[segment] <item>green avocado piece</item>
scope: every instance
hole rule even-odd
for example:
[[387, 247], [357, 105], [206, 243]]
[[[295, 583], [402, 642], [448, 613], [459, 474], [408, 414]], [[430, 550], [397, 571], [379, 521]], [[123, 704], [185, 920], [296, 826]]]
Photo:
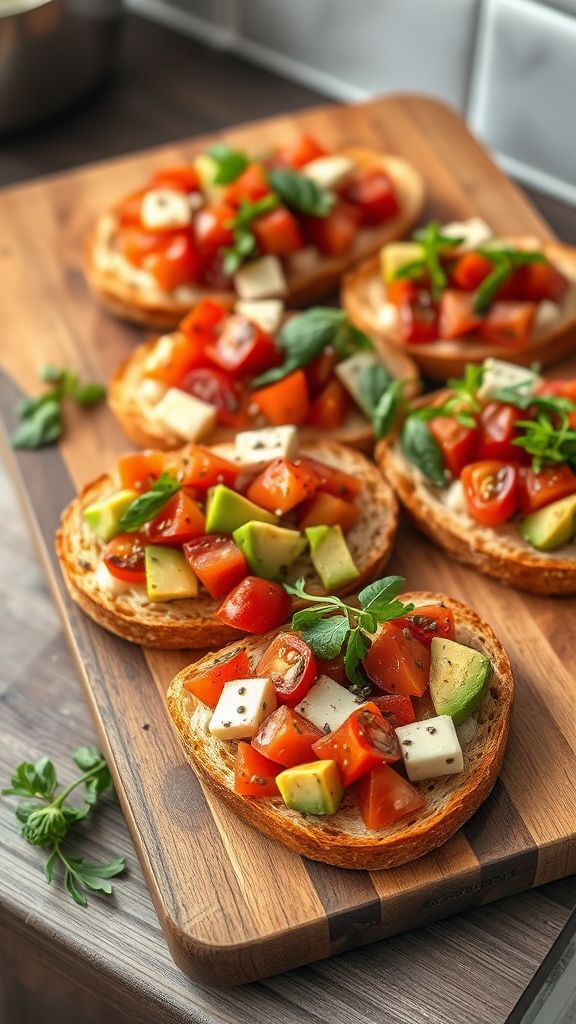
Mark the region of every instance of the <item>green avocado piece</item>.
[[335, 760], [320, 760], [286, 769], [276, 776], [276, 782], [284, 803], [291, 809], [308, 814], [332, 814], [338, 810], [343, 796], [343, 790]]
[[286, 578], [289, 569], [298, 556], [302, 554], [308, 544], [305, 537], [297, 531], [258, 521], [250, 521], [233, 532], [233, 539], [243, 553], [252, 572], [261, 578], [283, 582]]
[[95, 535], [106, 542], [113, 538], [119, 531], [119, 523], [125, 511], [139, 495], [135, 490], [124, 489], [114, 493], [111, 497], [87, 506], [83, 512], [83, 516]]
[[200, 180], [200, 185], [202, 190], [208, 197], [216, 199], [221, 192], [221, 188], [215, 184], [215, 180], [218, 170], [218, 165], [215, 159], [207, 153], [197, 155], [194, 161], [194, 167]]
[[420, 243], [407, 241], [408, 242], [396, 242], [390, 243], [384, 246], [380, 253], [380, 259], [381, 271], [385, 284], [390, 284], [399, 269], [407, 264], [424, 258], [424, 251], [423, 247]]
[[198, 592], [198, 581], [181, 550], [159, 545], [150, 545], [145, 547], [145, 563], [147, 594], [150, 601], [166, 601], [196, 597]]
[[553, 550], [571, 541], [576, 533], [576, 493], [554, 502], [531, 514], [520, 523], [520, 532], [522, 537], [536, 548], [543, 551]]
[[256, 521], [273, 524], [277, 523], [278, 517], [272, 513], [260, 507], [221, 483], [208, 490], [205, 528], [207, 533], [232, 533], [247, 522]]
[[430, 694], [437, 715], [449, 715], [456, 726], [472, 715], [482, 702], [487, 689], [492, 670], [490, 659], [477, 651], [446, 638], [434, 637], [431, 644], [430, 684]]
[[338, 589], [357, 578], [360, 574], [354, 563], [340, 526], [327, 526], [321, 525], [306, 528], [305, 532], [310, 545], [311, 560], [326, 590]]

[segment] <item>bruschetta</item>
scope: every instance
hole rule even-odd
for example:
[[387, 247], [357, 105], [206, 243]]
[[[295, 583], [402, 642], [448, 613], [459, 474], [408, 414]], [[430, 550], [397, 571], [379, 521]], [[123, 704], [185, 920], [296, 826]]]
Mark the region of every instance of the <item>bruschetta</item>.
[[450, 555], [507, 585], [542, 594], [576, 594], [576, 381], [542, 379], [535, 371], [490, 359], [482, 365], [468, 365], [465, 379], [450, 381], [451, 389], [426, 398], [407, 416], [400, 432], [379, 444], [375, 457], [417, 526]]
[[467, 222], [448, 224], [442, 228], [435, 222], [415, 233], [414, 241], [384, 245], [380, 252], [350, 272], [343, 281], [342, 302], [353, 321], [363, 330], [409, 351], [426, 376], [438, 379], [461, 375], [467, 362], [480, 362], [487, 356], [527, 366], [536, 360], [545, 366], [576, 348], [576, 250], [559, 243], [524, 237], [496, 238], [482, 220], [475, 218]]
[[[390, 868], [416, 859], [445, 843], [472, 815], [488, 796], [500, 772], [508, 735], [514, 687], [509, 660], [494, 631], [468, 607], [439, 593], [403, 593], [392, 611], [373, 596], [380, 588], [396, 595], [404, 581], [395, 577], [379, 581], [361, 593], [347, 612], [350, 631], [338, 655], [325, 662], [326, 634], [318, 629], [318, 620], [296, 619], [290, 627], [234, 644], [181, 670], [169, 687], [168, 705], [189, 762], [199, 779], [239, 816], [265, 834], [306, 857], [353, 870]], [[350, 673], [350, 638], [358, 632], [363, 606], [377, 611]], [[330, 623], [342, 609], [330, 608]]]
[[369, 452], [382, 430], [382, 410], [386, 412], [394, 395], [413, 396], [419, 392], [419, 371], [408, 355], [392, 347], [378, 353], [367, 335], [353, 327], [342, 310], [318, 307], [287, 318], [280, 299], [237, 304], [233, 313], [211, 299], [202, 300], [181, 322], [177, 330], [139, 346], [114, 375], [108, 391], [109, 405], [128, 437], [138, 445], [170, 450], [187, 442], [231, 443], [237, 431], [298, 424], [302, 440], [314, 440], [328, 431], [332, 439]]
[[233, 451], [241, 457], [235, 461], [224, 458], [214, 449], [192, 446], [168, 454], [156, 450], [122, 456], [113, 472], [94, 481], [64, 510], [56, 542], [64, 579], [74, 600], [100, 625], [133, 642], [159, 648], [205, 648], [223, 644], [241, 634], [273, 628], [289, 616], [290, 602], [281, 584], [304, 574], [315, 593], [346, 592], [376, 575], [389, 556], [397, 525], [397, 505], [393, 491], [374, 465], [358, 452], [328, 441], [308, 444], [299, 449], [296, 428], [285, 426], [253, 447], [253, 437], [239, 434]]
[[289, 305], [304, 306], [335, 290], [341, 274], [355, 262], [377, 251], [382, 244], [405, 235], [420, 216], [424, 197], [423, 179], [409, 163], [397, 157], [351, 146], [330, 154], [311, 136], [304, 135], [257, 158], [220, 143], [197, 156], [189, 166], [159, 169], [145, 185], [99, 218], [86, 241], [86, 273], [93, 291], [115, 315], [159, 329], [175, 327], [194, 304], [207, 295], [230, 307], [239, 299], [285, 298]]

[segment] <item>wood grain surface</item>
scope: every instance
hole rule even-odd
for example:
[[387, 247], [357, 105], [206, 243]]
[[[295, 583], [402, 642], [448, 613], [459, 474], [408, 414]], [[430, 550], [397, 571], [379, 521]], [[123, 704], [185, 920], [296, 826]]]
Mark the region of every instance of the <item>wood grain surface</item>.
[[[511, 656], [519, 686], [512, 736], [502, 778], [486, 805], [459, 834], [437, 853], [394, 872], [348, 873], [304, 861], [258, 835], [204, 795], [182, 756], [162, 706], [166, 684], [187, 655], [142, 651], [103, 633], [68, 603], [57, 571], [51, 540], [60, 509], [77, 486], [99, 472], [126, 445], [105, 410], [72, 416], [72, 427], [58, 449], [12, 456], [11, 464], [81, 672], [89, 702], [117, 783], [120, 799], [173, 956], [183, 969], [211, 983], [230, 984], [273, 973], [567, 874], [575, 865], [576, 739], [572, 675], [576, 661], [569, 631], [576, 603], [528, 596], [505, 590], [449, 562], [406, 528], [401, 534], [392, 568], [406, 575], [409, 587], [443, 590], [470, 603], [497, 629]], [[93, 216], [153, 166], [189, 155], [201, 142], [114, 161], [2, 193], [0, 197], [0, 261], [4, 290], [3, 360], [7, 371], [0, 400], [10, 426], [18, 393], [35, 391], [37, 365], [47, 361], [78, 367], [88, 378], [106, 378], [139, 335], [106, 317], [89, 298], [80, 271], [81, 240]], [[544, 223], [510, 182], [506, 181], [451, 111], [429, 100], [405, 98], [311, 112], [298, 118], [330, 145], [353, 141], [386, 148], [411, 158], [427, 177], [431, 189], [427, 213], [452, 218], [480, 213], [499, 231], [547, 233]], [[289, 117], [226, 133], [231, 142], [257, 146], [262, 137], [281, 137], [295, 127], [295, 118]], [[299, 896], [288, 904], [270, 899], [280, 871]]]

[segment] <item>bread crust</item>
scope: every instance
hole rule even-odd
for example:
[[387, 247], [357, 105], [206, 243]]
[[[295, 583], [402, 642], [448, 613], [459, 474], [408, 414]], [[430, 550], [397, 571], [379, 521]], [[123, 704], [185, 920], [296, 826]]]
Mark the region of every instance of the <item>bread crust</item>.
[[[413, 166], [400, 158], [381, 154], [371, 150], [358, 147], [346, 147], [339, 152], [354, 158], [361, 167], [380, 167], [388, 173], [393, 181], [400, 201], [399, 213], [382, 226], [368, 229], [359, 233], [355, 247], [348, 255], [340, 257], [327, 257], [319, 254], [314, 272], [285, 268], [288, 291], [286, 298], [289, 305], [306, 306], [335, 290], [342, 274], [358, 261], [364, 259], [388, 242], [404, 236], [418, 219], [423, 208], [425, 189], [423, 179]], [[97, 223], [87, 237], [85, 252], [85, 271], [89, 285], [106, 308], [118, 317], [153, 328], [168, 329], [175, 327], [194, 304], [206, 296], [231, 309], [238, 297], [234, 292], [194, 288], [194, 297], [186, 301], [179, 301], [170, 293], [152, 292], [136, 288], [117, 274], [101, 267], [97, 257], [100, 234]]]
[[[492, 629], [472, 610], [460, 602], [440, 594], [417, 592], [402, 596], [418, 605], [443, 603], [455, 611], [456, 639], [487, 654], [492, 662], [494, 673], [485, 701], [477, 714], [478, 728], [476, 735], [466, 747], [466, 767], [463, 774], [416, 785], [427, 796], [427, 806], [413, 818], [377, 832], [367, 831], [351, 798], [347, 794], [339, 813], [326, 817], [303, 815], [286, 808], [280, 798], [252, 799], [239, 796], [233, 790], [235, 744], [215, 740], [207, 730], [211, 712], [185, 688], [186, 681], [195, 671], [209, 667], [216, 655], [211, 654], [180, 672], [171, 683], [167, 697], [169, 710], [184, 747], [188, 761], [199, 778], [239, 816], [265, 834], [309, 858], [349, 869], [378, 869], [395, 867], [422, 856], [446, 842], [471, 816], [488, 796], [501, 769], [507, 740], [514, 693], [513, 675], [506, 652]], [[242, 647], [248, 654], [252, 668], [278, 630], [264, 637], [251, 638], [240, 645], [234, 644], [219, 652], [218, 657]]]
[[[64, 510], [56, 537], [56, 548], [65, 582], [71, 596], [88, 615], [105, 628], [129, 641], [145, 646], [163, 649], [205, 649], [229, 643], [243, 634], [221, 622], [214, 616], [220, 602], [204, 594], [195, 599], [167, 602], [148, 602], [143, 593], [133, 590], [124, 595], [112, 596], [99, 586], [95, 575], [103, 545], [84, 522], [82, 509], [118, 488], [111, 475], [103, 475], [88, 485]], [[393, 489], [382, 477], [377, 468], [359, 453], [332, 442], [324, 441], [306, 445], [301, 452], [362, 478], [363, 485], [357, 498], [360, 517], [347, 535], [347, 541], [361, 576], [340, 592], [347, 593], [377, 576], [390, 555], [397, 527], [398, 508]], [[309, 592], [325, 593], [307, 558], [295, 562], [290, 580], [304, 574]]]
[[[557, 323], [551, 328], [539, 330], [522, 350], [516, 350], [512, 347], [490, 345], [474, 334], [462, 339], [409, 345], [409, 352], [426, 377], [440, 380], [462, 376], [466, 363], [481, 362], [490, 357], [527, 366], [536, 361], [543, 365], [557, 361], [576, 347], [576, 249], [557, 242], [546, 242], [540, 247], [552, 263], [565, 270], [571, 281], [570, 287], [563, 302]], [[378, 256], [373, 256], [349, 272], [344, 278], [341, 294], [342, 304], [353, 322], [360, 328], [382, 342], [406, 349], [406, 344], [394, 331], [384, 331], [378, 320], [378, 313], [385, 296], [381, 279]], [[509, 240], [522, 246], [531, 240], [515, 236]]]

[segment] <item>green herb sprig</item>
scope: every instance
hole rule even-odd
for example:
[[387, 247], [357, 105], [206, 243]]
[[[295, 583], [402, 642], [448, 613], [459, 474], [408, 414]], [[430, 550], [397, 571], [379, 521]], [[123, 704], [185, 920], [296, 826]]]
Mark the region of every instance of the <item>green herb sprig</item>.
[[52, 386], [48, 391], [34, 398], [25, 398], [21, 403], [18, 410], [21, 421], [11, 437], [11, 447], [22, 449], [37, 449], [53, 444], [61, 437], [63, 430], [63, 418], [62, 411], [64, 400], [67, 396], [72, 398], [79, 406], [88, 407], [98, 403], [106, 396], [105, 388], [99, 384], [82, 384], [77, 372], [67, 369], [61, 369], [51, 365], [47, 365], [40, 370], [39, 376], [41, 380]]
[[556, 465], [566, 463], [576, 473], [576, 431], [570, 427], [568, 413], [562, 412], [560, 416], [560, 421], [555, 425], [546, 413], [542, 413], [532, 420], [520, 420], [516, 422], [516, 426], [521, 432], [519, 436], [512, 440], [512, 444], [523, 449], [532, 456], [532, 467], [535, 472], [540, 472], [544, 465], [551, 464]]
[[298, 212], [318, 217], [326, 217], [331, 211], [337, 198], [332, 192], [321, 188], [310, 178], [303, 174], [293, 170], [282, 168], [268, 171], [268, 179], [272, 187], [286, 206]]
[[360, 406], [372, 423], [376, 440], [380, 440], [388, 434], [394, 425], [404, 404], [404, 395], [405, 381], [394, 379], [386, 367], [379, 361], [370, 366], [366, 366], [358, 381]]
[[367, 687], [367, 681], [362, 670], [362, 662], [371, 645], [371, 637], [380, 622], [385, 622], [404, 615], [413, 610], [414, 605], [401, 602], [397, 598], [405, 583], [404, 577], [390, 576], [381, 579], [365, 587], [358, 595], [359, 607], [348, 605], [336, 596], [317, 596], [306, 593], [304, 578], [299, 578], [294, 585], [284, 584], [286, 590], [290, 595], [311, 605], [294, 613], [291, 624], [293, 629], [298, 630], [315, 655], [322, 659], [331, 660], [343, 652], [344, 666], [347, 678], [358, 692], [363, 693]]
[[208, 150], [208, 155], [217, 163], [217, 170], [214, 179], [214, 184], [220, 185], [229, 184], [236, 180], [248, 166], [250, 162], [248, 156], [244, 152], [233, 149], [225, 143], [217, 143]]
[[225, 273], [231, 275], [237, 271], [244, 261], [253, 256], [257, 255], [258, 249], [257, 241], [252, 229], [252, 222], [263, 214], [276, 208], [279, 203], [278, 197], [272, 193], [270, 193], [253, 202], [243, 201], [236, 215], [227, 225], [233, 230], [234, 240], [232, 245], [223, 249], [223, 269]]
[[154, 519], [171, 497], [181, 489], [181, 482], [175, 477], [165, 471], [152, 485], [151, 489], [135, 499], [124, 512], [118, 524], [118, 532], [134, 532], [146, 523]]
[[420, 242], [423, 248], [423, 257], [403, 265], [394, 274], [394, 279], [414, 279], [425, 275], [429, 277], [431, 293], [434, 301], [438, 301], [447, 283], [447, 277], [441, 262], [441, 257], [449, 253], [463, 243], [463, 238], [447, 235], [442, 233], [440, 224], [436, 221], [432, 221], [424, 228], [413, 233], [414, 239]]
[[546, 258], [541, 252], [524, 251], [502, 246], [491, 246], [478, 249], [478, 253], [488, 259], [494, 264], [494, 268], [474, 293], [473, 309], [476, 314], [482, 315], [487, 312], [494, 300], [499, 289], [509, 278], [516, 268], [524, 265], [545, 262]]
[[[60, 789], [53, 761], [43, 756], [34, 763], [24, 762], [17, 767], [12, 777], [10, 787], [2, 790], [2, 794], [28, 798], [16, 808], [16, 815], [21, 825], [21, 835], [31, 845], [51, 849], [44, 868], [45, 881], [52, 883], [56, 864], [60, 863], [64, 873], [64, 886], [71, 898], [82, 907], [88, 904], [83, 890], [111, 895], [112, 887], [109, 880], [125, 870], [125, 860], [120, 856], [106, 863], [94, 864], [71, 856], [62, 845], [70, 829], [79, 822], [86, 819], [99, 797], [111, 784], [110, 774], [103, 755], [94, 747], [80, 747], [73, 753], [74, 762], [83, 774], [65, 788]], [[79, 787], [84, 787], [82, 805], [67, 803], [70, 794]]]

